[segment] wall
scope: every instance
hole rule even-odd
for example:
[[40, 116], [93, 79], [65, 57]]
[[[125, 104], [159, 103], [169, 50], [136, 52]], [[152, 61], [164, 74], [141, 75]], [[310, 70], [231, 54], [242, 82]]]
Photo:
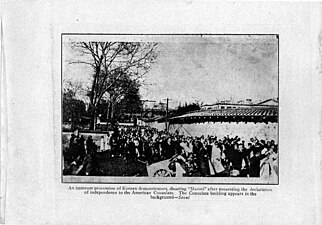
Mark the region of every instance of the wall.
[[[237, 135], [247, 142], [250, 138], [255, 136], [259, 139], [269, 140], [273, 140], [278, 143], [278, 123], [267, 123], [269, 124], [261, 123], [245, 123], [239, 122], [241, 123], [216, 123], [208, 122], [210, 123], [190, 124], [171, 124], [169, 128], [170, 132], [174, 132], [175, 130], [179, 130], [180, 134], [182, 133], [186, 135], [198, 136], [205, 135], [205, 136], [210, 135], [215, 135], [220, 138], [226, 135], [233, 137]], [[150, 126], [164, 131], [165, 125], [162, 123], [152, 122], [154, 123], [149, 123]]]

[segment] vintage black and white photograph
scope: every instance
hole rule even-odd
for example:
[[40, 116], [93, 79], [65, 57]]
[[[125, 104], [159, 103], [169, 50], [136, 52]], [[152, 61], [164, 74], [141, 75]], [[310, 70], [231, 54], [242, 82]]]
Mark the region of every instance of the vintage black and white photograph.
[[87, 34], [62, 34], [61, 41], [62, 91], [61, 99], [62, 103], [62, 182], [96, 183], [173, 183], [278, 184], [279, 164], [278, 112], [279, 38], [277, 34], [258, 34], [142, 35]]

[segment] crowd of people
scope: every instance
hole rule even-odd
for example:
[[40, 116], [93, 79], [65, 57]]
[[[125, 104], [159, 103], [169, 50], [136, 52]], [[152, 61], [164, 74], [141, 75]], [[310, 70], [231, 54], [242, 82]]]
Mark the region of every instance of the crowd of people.
[[[128, 163], [135, 161], [145, 162], [149, 165], [164, 160], [168, 159], [172, 162], [176, 162], [180, 164], [184, 170], [184, 176], [199, 176], [204, 177], [209, 176], [232, 177], [257, 177], [266, 178], [277, 177], [278, 173], [278, 145], [272, 140], [260, 140], [255, 137], [248, 140], [243, 140], [237, 136], [233, 137], [227, 136], [221, 138], [211, 135], [194, 137], [181, 134], [177, 131], [173, 133], [158, 130], [151, 128], [130, 128], [126, 129], [115, 129], [111, 135], [103, 136], [98, 144], [95, 144], [90, 135], [85, 142], [84, 136], [79, 137], [72, 135], [70, 139], [69, 148], [65, 155], [71, 157], [75, 166], [74, 170], [70, 169], [70, 165], [66, 167], [65, 173], [71, 173], [78, 174], [82, 169], [86, 175], [98, 175], [103, 173], [100, 169], [98, 163], [94, 167], [95, 161], [95, 155], [99, 154], [108, 159], [121, 157]], [[168, 168], [175, 172], [175, 167], [170, 163]], [[93, 169], [85, 169], [93, 167]]]

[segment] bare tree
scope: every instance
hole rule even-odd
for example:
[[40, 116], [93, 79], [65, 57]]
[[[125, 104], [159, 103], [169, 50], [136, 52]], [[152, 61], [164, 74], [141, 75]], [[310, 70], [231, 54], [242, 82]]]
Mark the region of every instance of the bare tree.
[[81, 59], [69, 62], [70, 63], [82, 63], [91, 66], [93, 70], [91, 85], [88, 90], [89, 104], [89, 109], [92, 116], [92, 129], [94, 125], [96, 116], [97, 106], [104, 95], [118, 86], [116, 85], [124, 72], [134, 79], [139, 80], [142, 76], [148, 72], [157, 55], [156, 50], [157, 43], [126, 42], [73, 42], [71, 46], [76, 51], [80, 53]]
[[[117, 74], [115, 78], [110, 81], [116, 84], [115, 85], [113, 89], [109, 90], [110, 102], [110, 110], [109, 108], [110, 113], [109, 114], [111, 119], [113, 120], [114, 116], [114, 110], [115, 106], [121, 102], [125, 96], [129, 96], [133, 97], [133, 94], [136, 98], [137, 96], [140, 98], [139, 94], [139, 90], [140, 84], [136, 81], [138, 80], [131, 79], [129, 75], [125, 73], [121, 74]], [[134, 103], [134, 99], [131, 99], [132, 103]]]
[[63, 85], [63, 93], [65, 93], [69, 92], [71, 94], [76, 98], [76, 96], [83, 93], [84, 92], [84, 88], [82, 82], [81, 82], [77, 80], [67, 79], [65, 79], [62, 81]]
[[64, 79], [63, 82], [63, 121], [66, 122], [71, 122], [71, 129], [74, 129], [77, 124], [79, 123], [81, 118], [85, 115], [86, 111], [86, 106], [84, 102], [78, 98], [79, 94], [80, 96], [84, 90], [83, 87], [82, 83], [79, 81], [74, 81], [70, 79]]

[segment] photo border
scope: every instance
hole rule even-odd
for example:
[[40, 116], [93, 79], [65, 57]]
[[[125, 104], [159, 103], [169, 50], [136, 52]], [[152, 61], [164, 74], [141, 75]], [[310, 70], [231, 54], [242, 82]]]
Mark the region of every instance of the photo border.
[[[220, 36], [234, 36], [249, 35], [253, 36], [258, 35], [265, 36], [263, 35], [271, 36], [275, 35], [277, 38], [277, 83], [278, 99], [277, 132], [278, 148], [280, 147], [279, 136], [280, 120], [280, 103], [279, 76], [280, 70], [279, 66], [280, 60], [280, 54], [279, 50], [280, 46], [280, 34], [276, 33], [235, 33], [237, 34], [229, 33], [223, 33], [219, 34], [211, 33], [167, 33], [169, 34], [161, 33], [61, 33], [60, 43], [61, 49], [60, 64], [61, 62], [61, 82], [60, 86], [61, 90], [60, 92], [61, 96], [61, 121], [60, 128], [61, 126], [60, 139], [62, 142], [63, 132], [63, 90], [62, 86], [63, 76], [63, 36], [66, 35], [83, 35], [90, 36], [99, 35], [110, 36], [114, 35], [125, 36], [139, 35], [152, 36], [205, 36], [213, 35]], [[179, 185], [177, 184], [188, 185], [267, 185], [280, 186], [280, 154], [278, 149], [278, 170], [277, 183], [265, 183], [265, 181], [251, 183], [249, 182], [244, 183], [240, 182], [231, 183], [221, 182], [216, 183], [204, 182], [197, 183], [177, 182], [110, 182], [106, 181], [102, 182], [95, 182], [72, 181], [82, 179], [95, 180], [106, 179], [106, 177], [111, 178], [123, 179], [130, 180], [135, 179], [139, 180], [143, 178], [148, 179], [152, 179], [148, 177], [131, 177], [109, 176], [75, 176], [63, 175], [63, 143], [61, 142], [60, 157], [61, 167], [60, 171], [61, 179], [61, 184], [97, 184], [101, 185], [112, 184], [130, 184], [134, 185], [139, 184], [152, 184], [157, 185], [168, 184], [172, 184]], [[206, 179], [210, 181], [214, 179], [218, 180], [227, 179], [222, 177], [192, 177], [195, 179]], [[251, 181], [250, 180], [254, 179], [258, 180], [260, 178], [242, 178], [237, 177], [229, 179], [244, 181], [245, 180]], [[177, 180], [175, 177], [165, 179]], [[181, 177], [180, 180], [184, 179], [190, 177]], [[70, 181], [66, 181], [67, 178]], [[64, 181], [64, 177], [66, 178]]]

